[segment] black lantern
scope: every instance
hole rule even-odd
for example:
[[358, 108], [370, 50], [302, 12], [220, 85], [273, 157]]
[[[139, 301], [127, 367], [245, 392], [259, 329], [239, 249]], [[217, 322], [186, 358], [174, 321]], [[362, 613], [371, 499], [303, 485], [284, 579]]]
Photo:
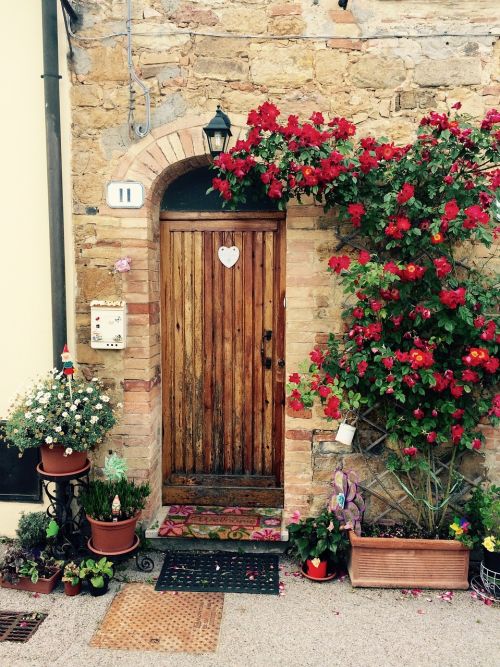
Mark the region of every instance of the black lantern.
[[226, 150], [229, 140], [232, 135], [231, 130], [231, 122], [228, 116], [224, 113], [218, 104], [216, 114], [203, 130], [207, 137], [210, 154], [215, 157]]

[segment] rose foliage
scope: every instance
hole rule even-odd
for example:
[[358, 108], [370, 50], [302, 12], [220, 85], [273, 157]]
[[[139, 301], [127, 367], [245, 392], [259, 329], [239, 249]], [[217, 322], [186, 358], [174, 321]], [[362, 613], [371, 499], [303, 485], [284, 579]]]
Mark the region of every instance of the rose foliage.
[[382, 405], [388, 430], [397, 443], [387, 463], [417, 509], [411, 514], [418, 524], [437, 532], [443, 527], [449, 501], [460, 488], [462, 480], [456, 471], [461, 457], [466, 450], [480, 450], [485, 439], [478, 425], [488, 421], [496, 423], [500, 416], [500, 396], [493, 392], [498, 369], [500, 332], [497, 327], [498, 289], [487, 261], [469, 262], [473, 254], [483, 257], [495, 238], [495, 192], [500, 186], [499, 152], [500, 113], [492, 109], [478, 126], [464, 116], [431, 113], [421, 120], [415, 142], [400, 147], [386, 139], [367, 136], [355, 141], [356, 126], [344, 118], [334, 118], [328, 123], [320, 112], [301, 123], [295, 115], [280, 123], [279, 108], [268, 102], [249, 114], [249, 136], [214, 161], [218, 174], [212, 184], [230, 206], [236, 207], [259, 187], [284, 210], [288, 201], [307, 196], [338, 212], [340, 226], [350, 225], [359, 254], [330, 257], [327, 269], [341, 279], [350, 304], [344, 312], [345, 331], [340, 337], [331, 333], [326, 347], [312, 350], [309, 371], [289, 376], [289, 405], [296, 410], [311, 406], [317, 397], [322, 402], [327, 420], [339, 419], [346, 410]]

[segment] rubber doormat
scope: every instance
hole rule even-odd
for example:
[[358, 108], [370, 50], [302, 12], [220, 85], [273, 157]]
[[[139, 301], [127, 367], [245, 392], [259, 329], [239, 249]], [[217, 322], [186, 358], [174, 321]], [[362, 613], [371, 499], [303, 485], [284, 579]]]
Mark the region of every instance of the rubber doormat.
[[182, 652], [195, 654], [216, 652], [217, 648], [222, 616], [224, 595], [217, 593], [157, 593], [150, 585], [134, 583], [125, 585], [113, 601], [100, 627], [94, 635], [90, 644], [93, 648], [167, 652]]
[[207, 554], [198, 554], [190, 552], [173, 552], [166, 552], [165, 559], [156, 586], [156, 591], [196, 591], [238, 593], [267, 594], [279, 595], [279, 556], [271, 554], [233, 554], [229, 553]]

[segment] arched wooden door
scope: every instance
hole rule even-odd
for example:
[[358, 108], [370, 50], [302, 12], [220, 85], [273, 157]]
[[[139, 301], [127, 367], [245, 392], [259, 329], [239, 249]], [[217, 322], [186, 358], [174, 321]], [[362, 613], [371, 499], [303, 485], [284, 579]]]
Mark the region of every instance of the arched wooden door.
[[[188, 504], [234, 506], [283, 506], [282, 453], [284, 410], [284, 214], [276, 212], [212, 213], [162, 212], [160, 216], [161, 234], [163, 439], [163, 504]], [[219, 256], [219, 248], [234, 248], [234, 265], [225, 266]]]

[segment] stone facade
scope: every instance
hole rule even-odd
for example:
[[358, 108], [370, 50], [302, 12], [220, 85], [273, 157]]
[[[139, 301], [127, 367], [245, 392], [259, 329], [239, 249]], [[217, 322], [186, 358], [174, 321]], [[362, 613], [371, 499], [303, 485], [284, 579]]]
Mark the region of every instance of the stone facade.
[[[207, 163], [201, 132], [219, 102], [232, 119], [236, 136], [244, 131], [246, 113], [260, 103], [272, 99], [285, 114], [296, 113], [305, 118], [318, 109], [331, 116], [344, 115], [356, 123], [361, 134], [372, 132], [402, 143], [413, 137], [419, 117], [431, 109], [446, 111], [459, 99], [465, 112], [476, 117], [498, 102], [500, 91], [500, 43], [489, 35], [498, 16], [496, 2], [467, 3], [397, 0], [351, 0], [348, 11], [339, 10], [337, 0], [266, 1], [262, 0], [133, 0], [133, 59], [136, 70], [152, 92], [152, 131], [141, 141], [133, 139], [129, 130], [129, 95], [125, 27], [126, 1], [77, 2], [83, 22], [73, 43], [75, 58], [71, 61], [73, 124], [73, 213], [77, 276], [76, 322], [77, 332], [77, 359], [85, 372], [100, 374], [124, 405], [123, 415], [108, 444], [127, 456], [131, 476], [150, 479], [153, 486], [152, 511], [161, 503], [161, 432], [159, 268], [159, 203], [167, 184], [190, 169]], [[325, 261], [336, 244], [333, 215], [325, 216], [320, 208], [309, 204], [290, 207], [287, 213], [287, 311], [286, 346], [287, 370], [294, 371], [325, 331], [339, 330], [342, 294], [336, 282], [325, 273]], [[324, 502], [332, 469], [338, 460], [370, 477], [366, 461], [335, 443], [319, 414], [287, 414], [285, 432], [285, 501], [287, 509], [309, 512]], [[123, 352], [92, 350], [89, 345], [89, 303], [92, 298], [125, 299], [129, 305], [129, 345]], [[106, 208], [104, 197], [105, 183], [114, 178], [140, 180], [146, 188], [146, 205], [133, 212]], [[491, 432], [486, 457], [493, 478], [500, 478], [500, 450]], [[131, 273], [113, 274], [113, 261], [128, 254], [132, 259]], [[143, 98], [136, 94], [134, 118], [141, 123], [145, 114]], [[106, 452], [97, 452], [98, 464]]]

